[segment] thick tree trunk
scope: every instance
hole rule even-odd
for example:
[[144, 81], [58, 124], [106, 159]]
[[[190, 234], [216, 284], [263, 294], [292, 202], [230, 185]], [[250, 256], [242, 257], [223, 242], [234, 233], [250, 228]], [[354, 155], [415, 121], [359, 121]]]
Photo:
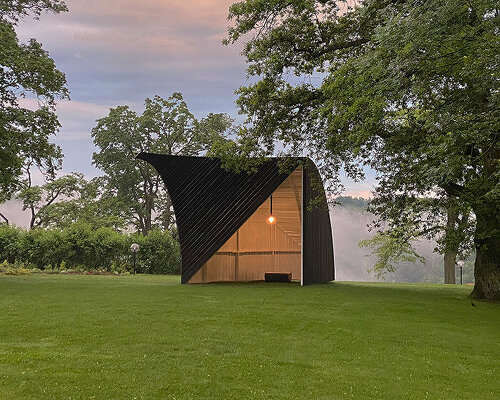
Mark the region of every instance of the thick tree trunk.
[[484, 202], [474, 209], [476, 216], [476, 223], [475, 242], [476, 254], [474, 275], [475, 277], [475, 285], [470, 297], [478, 299], [495, 300], [500, 300], [500, 205], [494, 204], [484, 204]]
[[446, 251], [444, 255], [444, 283], [447, 284], [454, 284], [456, 283], [455, 276], [455, 269], [457, 253], [455, 252], [450, 251]]

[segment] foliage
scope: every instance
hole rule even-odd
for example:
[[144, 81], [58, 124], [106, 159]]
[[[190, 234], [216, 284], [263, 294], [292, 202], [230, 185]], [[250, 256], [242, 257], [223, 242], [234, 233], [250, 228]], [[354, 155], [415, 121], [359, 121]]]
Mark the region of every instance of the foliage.
[[135, 242], [140, 246], [138, 254], [138, 271], [141, 272], [156, 274], [180, 274], [180, 253], [177, 241], [172, 236], [168, 231], [163, 232], [158, 229], [153, 229], [146, 235], [134, 234], [129, 239], [129, 243]]
[[445, 283], [455, 283], [456, 260], [465, 260], [473, 251], [474, 220], [471, 216], [470, 209], [463, 205], [458, 204], [454, 198], [416, 198], [394, 193], [386, 193], [382, 195], [379, 191], [371, 201], [368, 210], [377, 215], [378, 219], [371, 224], [371, 228], [380, 228], [373, 238], [361, 242], [359, 246], [371, 247], [377, 259], [373, 269], [380, 275], [384, 275], [384, 271], [390, 272], [394, 271], [393, 261], [401, 259], [402, 255], [408, 255], [410, 260], [414, 257], [420, 258], [415, 249], [415, 245], [420, 240], [436, 241], [435, 251], [444, 255], [444, 261]]
[[365, 211], [367, 210], [370, 202], [370, 201], [371, 200], [360, 197], [344, 196], [339, 196], [335, 198], [335, 202], [339, 205], [362, 210]]
[[25, 268], [23, 264], [16, 263], [12, 264], [9, 264], [6, 259], [4, 262], [0, 264], [0, 273], [2, 273], [6, 275], [26, 275], [30, 273], [30, 269]]
[[363, 247], [370, 246], [373, 250], [373, 254], [378, 258], [373, 266], [371, 271], [375, 273], [377, 277], [381, 277], [387, 272], [395, 272], [395, 263], [400, 262], [409, 262], [414, 263], [418, 261], [425, 264], [425, 258], [418, 254], [410, 241], [406, 239], [405, 235], [410, 228], [404, 227], [405, 233], [400, 233], [397, 228], [390, 230], [379, 232], [372, 238], [360, 241], [359, 246]]
[[475, 213], [476, 284], [473, 296], [492, 298], [500, 296], [500, 155], [499, 129], [500, 95], [497, 56], [500, 52], [498, 3], [492, 0], [415, 2], [411, 1], [367, 0], [356, 6], [349, 2], [298, 0], [283, 2], [257, 0], [233, 4], [229, 15], [235, 23], [229, 30], [227, 43], [231, 43], [252, 32], [243, 52], [249, 64], [248, 74], [257, 77], [256, 82], [240, 89], [238, 102], [241, 112], [248, 115], [248, 128], [241, 130], [242, 155], [272, 153], [278, 142], [291, 154], [307, 154], [318, 160], [325, 176], [336, 183], [338, 169], [343, 166], [349, 176], [355, 179], [362, 177], [362, 164], [370, 166], [378, 171], [378, 190], [384, 193], [400, 194], [407, 198], [434, 197], [440, 199], [451, 198]]
[[19, 229], [2, 224], [0, 227], [0, 260], [12, 263], [19, 259], [20, 251], [19, 243], [20, 243], [24, 233], [21, 229]]
[[301, 288], [298, 284], [235, 283], [188, 286], [180, 284], [180, 277], [147, 275], [137, 276], [68, 276], [60, 275], [0, 276], [2, 372], [0, 376], [0, 399], [66, 399], [70, 398], [125, 399], [263, 399], [285, 400], [296, 399], [411, 399], [498, 400], [498, 332], [500, 313], [499, 305], [475, 301], [476, 308], [466, 298], [472, 287], [462, 286], [400, 284], [334, 283]]
[[51, 206], [63, 197], [70, 198], [80, 191], [84, 181], [83, 174], [79, 173], [74, 173], [50, 180], [41, 186], [32, 185], [29, 167], [26, 172], [27, 172], [28, 179], [22, 181], [22, 189], [16, 194], [23, 204], [23, 211], [29, 209], [31, 213], [30, 228], [46, 225], [47, 215]]
[[97, 229], [101, 227], [107, 227], [115, 229], [124, 229], [126, 224], [120, 200], [106, 195], [106, 189], [102, 177], [94, 178], [89, 181], [87, 181], [81, 176], [72, 196], [45, 206], [40, 211], [38, 215], [40, 227], [49, 228], [65, 229], [77, 222], [82, 222], [90, 225], [93, 229]]
[[27, 231], [7, 225], [0, 225], [0, 260], [4, 260], [10, 264], [19, 263], [30, 265], [30, 268], [36, 268], [48, 271], [56, 271], [72, 269], [85, 271], [94, 270], [101, 270], [123, 272], [132, 269], [132, 259], [130, 249], [131, 243], [136, 242], [141, 246], [138, 256], [139, 272], [161, 274], [180, 273], [180, 256], [177, 242], [168, 231], [164, 232], [153, 230], [147, 236], [137, 235], [127, 236], [107, 227], [100, 227], [95, 229], [87, 223], [79, 222], [61, 230], [56, 229], [48, 230], [37, 228]]
[[[56, 133], [59, 127], [59, 123], [55, 113], [55, 98], [68, 98], [65, 75], [57, 69], [54, 62], [39, 42], [32, 38], [26, 43], [19, 42], [15, 29], [19, 20], [31, 15], [36, 19], [44, 12], [60, 13], [67, 10], [64, 2], [57, 0], [7, 0], [0, 3], [0, 161], [0, 202], [9, 197], [18, 186], [24, 167], [33, 164], [49, 176], [54, 176], [54, 171], [60, 167], [62, 156], [61, 149], [49, 140], [50, 136]], [[36, 107], [29, 107], [19, 100], [26, 97], [31, 98]]]
[[93, 155], [93, 163], [105, 173], [106, 196], [117, 199], [120, 210], [128, 223], [132, 224], [144, 234], [148, 233], [156, 224], [166, 229], [171, 228], [173, 217], [170, 200], [159, 175], [149, 164], [134, 159], [138, 153], [145, 151], [175, 155], [197, 155], [209, 148], [212, 142], [222, 140], [232, 121], [224, 114], [211, 114], [200, 120], [194, 117], [180, 93], [173, 93], [167, 100], [158, 96], [145, 100], [145, 110], [140, 116], [127, 106], [120, 106], [110, 110], [108, 116], [98, 120], [92, 132], [94, 143], [100, 150]]
[[[16, 194], [16, 198], [22, 202], [24, 210], [29, 210], [31, 215], [30, 228], [38, 227], [56, 229], [65, 229], [77, 222], [83, 222], [90, 225], [94, 230], [103, 227], [109, 227], [115, 229], [124, 229], [126, 224], [122, 209], [122, 203], [118, 199], [107, 195], [102, 176], [87, 182], [81, 173], [73, 173], [49, 180], [41, 186], [31, 185], [31, 170], [26, 168], [26, 179], [21, 179], [21, 188]], [[1, 214], [0, 216], [8, 223], [8, 215]]]

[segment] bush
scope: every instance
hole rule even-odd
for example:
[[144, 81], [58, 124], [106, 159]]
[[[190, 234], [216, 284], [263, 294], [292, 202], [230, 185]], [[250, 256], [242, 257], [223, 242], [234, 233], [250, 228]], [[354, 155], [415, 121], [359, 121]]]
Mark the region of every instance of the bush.
[[7, 275], [25, 275], [31, 273], [30, 269], [26, 268], [25, 267], [23, 263], [16, 262], [11, 264], [6, 259], [4, 262], [0, 264], [0, 273], [3, 273]]
[[[151, 230], [147, 236], [137, 235], [132, 235], [129, 239], [129, 248], [134, 241], [140, 246], [137, 258], [138, 272], [157, 274], [178, 274], [180, 271], [180, 256], [178, 243], [173, 238], [170, 232], [162, 232], [159, 230]], [[130, 253], [130, 260], [134, 256]]]
[[68, 253], [69, 247], [68, 243], [65, 239], [63, 232], [58, 230], [46, 230], [38, 228], [24, 232], [20, 241], [20, 248], [22, 256], [17, 257], [22, 261], [32, 263], [36, 268], [43, 269], [58, 269], [59, 265], [63, 262]]
[[22, 229], [3, 224], [0, 224], [0, 260], [6, 260], [10, 263], [14, 263], [18, 259], [20, 254], [20, 250], [19, 246], [21, 238], [24, 232]]
[[111, 228], [103, 227], [96, 230], [86, 223], [76, 223], [63, 230], [45, 230], [40, 228], [27, 231], [22, 229], [0, 224], [0, 260], [5, 260], [5, 264], [0, 264], [0, 272], [4, 272], [15, 263], [29, 264], [29, 268], [36, 271], [43, 270], [47, 273], [59, 273], [59, 271], [76, 271], [98, 273], [111, 272], [121, 274], [132, 270], [132, 254], [129, 246], [134, 242], [138, 243], [140, 247], [137, 257], [137, 272], [157, 274], [169, 274], [180, 273], [180, 258], [178, 242], [172, 236], [170, 232], [162, 232], [158, 230], [153, 230], [146, 236], [137, 234], [127, 235], [117, 232]]

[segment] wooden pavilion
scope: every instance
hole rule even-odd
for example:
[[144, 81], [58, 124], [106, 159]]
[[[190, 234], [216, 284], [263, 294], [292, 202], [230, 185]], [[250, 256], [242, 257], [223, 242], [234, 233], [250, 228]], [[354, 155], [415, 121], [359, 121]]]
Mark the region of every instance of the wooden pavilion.
[[[180, 241], [182, 283], [197, 283], [231, 281], [249, 281], [264, 280], [266, 273], [292, 274], [290, 279], [300, 281], [302, 285], [334, 281], [334, 260], [331, 225], [325, 194], [317, 168], [310, 159], [286, 159], [270, 158], [259, 164], [256, 171], [236, 173], [223, 168], [219, 159], [204, 157], [175, 156], [147, 153], [140, 153], [137, 158], [149, 162], [161, 175], [172, 200]], [[279, 161], [285, 161], [293, 166], [284, 170]]]

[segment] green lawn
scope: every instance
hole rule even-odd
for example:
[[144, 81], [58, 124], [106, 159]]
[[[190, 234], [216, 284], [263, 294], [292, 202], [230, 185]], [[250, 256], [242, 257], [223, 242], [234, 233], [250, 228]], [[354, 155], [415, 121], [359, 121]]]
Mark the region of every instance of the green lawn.
[[29, 275], [25, 276], [0, 276], [0, 399], [380, 399], [500, 399], [498, 372], [500, 353], [500, 305], [478, 302], [474, 308], [467, 298], [471, 287], [433, 285], [337, 283], [301, 287], [296, 284], [232, 284], [180, 285], [178, 277], [152, 276], [91, 276]]

